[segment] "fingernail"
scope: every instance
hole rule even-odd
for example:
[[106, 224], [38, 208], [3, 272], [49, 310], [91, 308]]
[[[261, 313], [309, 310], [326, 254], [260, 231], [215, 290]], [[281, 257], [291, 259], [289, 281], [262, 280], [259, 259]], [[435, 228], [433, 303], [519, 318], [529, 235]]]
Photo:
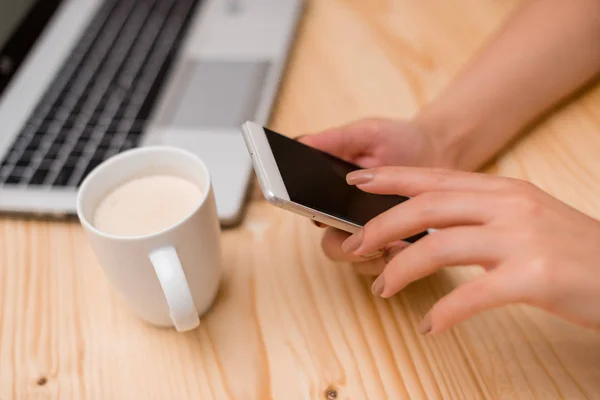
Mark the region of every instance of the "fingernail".
[[357, 185], [364, 184], [372, 180], [374, 175], [373, 174], [373, 173], [367, 170], [358, 170], [349, 173], [346, 178], [348, 184], [351, 185]]
[[384, 289], [385, 283], [384, 277], [383, 275], [379, 275], [375, 280], [372, 285], [371, 290], [373, 295], [379, 297], [382, 295]]
[[346, 253], [351, 253], [357, 250], [360, 246], [362, 242], [363, 233], [362, 230], [360, 230], [349, 237], [343, 242], [342, 246], [342, 250]]
[[419, 325], [418, 330], [421, 334], [426, 334], [430, 332], [432, 328], [430, 313], [427, 313]]
[[380, 250], [367, 254], [363, 255], [360, 255], [361, 258], [365, 260], [369, 260], [373, 259], [378, 258], [384, 255], [384, 251]]

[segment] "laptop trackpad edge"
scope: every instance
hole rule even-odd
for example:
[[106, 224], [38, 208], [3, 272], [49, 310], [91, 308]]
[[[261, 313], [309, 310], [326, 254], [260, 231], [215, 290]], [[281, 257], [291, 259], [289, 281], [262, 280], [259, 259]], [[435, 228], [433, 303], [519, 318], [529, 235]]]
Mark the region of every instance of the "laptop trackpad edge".
[[260, 103], [262, 91], [268, 71], [269, 61], [265, 60], [235, 60], [229, 61], [219, 60], [187, 59], [179, 75], [178, 74], [170, 95], [170, 101], [158, 122], [160, 126], [188, 129], [200, 129], [239, 128], [245, 121], [254, 119]]

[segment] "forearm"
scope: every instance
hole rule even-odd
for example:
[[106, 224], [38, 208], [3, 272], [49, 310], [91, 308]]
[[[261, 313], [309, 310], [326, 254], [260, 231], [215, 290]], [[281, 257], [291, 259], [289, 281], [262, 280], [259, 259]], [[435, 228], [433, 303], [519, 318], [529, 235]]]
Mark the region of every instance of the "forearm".
[[532, 0], [515, 13], [504, 27], [433, 102], [425, 107], [416, 119], [420, 123], [426, 125], [438, 134], [441, 148], [451, 154], [456, 168], [471, 170], [478, 168], [492, 157], [529, 124], [551, 107], [582, 86], [600, 71], [600, 0]]

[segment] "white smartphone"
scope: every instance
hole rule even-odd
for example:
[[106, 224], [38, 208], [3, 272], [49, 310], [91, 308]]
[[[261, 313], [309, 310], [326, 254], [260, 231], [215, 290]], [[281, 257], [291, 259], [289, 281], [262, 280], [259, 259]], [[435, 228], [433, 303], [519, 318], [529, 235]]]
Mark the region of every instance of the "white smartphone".
[[[271, 203], [276, 206], [350, 233], [355, 232], [367, 223], [370, 219], [408, 199], [407, 197], [392, 195], [380, 195], [368, 193], [346, 183], [346, 174], [360, 167], [308, 146], [250, 121], [242, 125], [242, 133], [264, 196]], [[424, 232], [404, 240], [412, 243], [428, 233]]]

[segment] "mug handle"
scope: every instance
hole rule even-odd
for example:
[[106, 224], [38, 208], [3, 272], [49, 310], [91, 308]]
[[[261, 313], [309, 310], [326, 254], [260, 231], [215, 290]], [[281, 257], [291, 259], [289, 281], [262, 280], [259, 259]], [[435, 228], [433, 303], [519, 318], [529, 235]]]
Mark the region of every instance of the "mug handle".
[[181, 332], [190, 330], [199, 326], [200, 320], [180, 260], [174, 247], [170, 246], [156, 249], [149, 253], [149, 258], [153, 266], [166, 299], [169, 309], [171, 319], [177, 331]]

